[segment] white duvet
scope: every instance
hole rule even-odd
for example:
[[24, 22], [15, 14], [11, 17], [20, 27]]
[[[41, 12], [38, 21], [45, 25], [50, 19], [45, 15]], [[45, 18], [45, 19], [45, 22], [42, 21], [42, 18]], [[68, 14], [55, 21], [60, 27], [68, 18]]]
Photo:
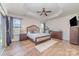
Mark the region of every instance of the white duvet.
[[43, 36], [49, 35], [49, 33], [28, 33], [27, 36], [35, 41], [35, 38]]

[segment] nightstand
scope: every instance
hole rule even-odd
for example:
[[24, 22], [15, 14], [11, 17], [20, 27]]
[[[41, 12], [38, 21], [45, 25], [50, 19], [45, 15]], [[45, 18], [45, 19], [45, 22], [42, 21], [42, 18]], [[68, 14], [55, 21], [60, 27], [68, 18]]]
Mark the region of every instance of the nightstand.
[[27, 35], [25, 34], [20, 34], [20, 41], [27, 40]]

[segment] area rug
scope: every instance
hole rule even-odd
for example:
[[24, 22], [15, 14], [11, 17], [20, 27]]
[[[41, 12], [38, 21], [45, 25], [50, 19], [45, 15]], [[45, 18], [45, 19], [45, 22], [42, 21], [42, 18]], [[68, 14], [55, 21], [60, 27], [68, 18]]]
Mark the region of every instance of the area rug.
[[50, 40], [49, 40], [43, 43], [41, 43], [35, 46], [35, 47], [39, 52], [43, 52], [44, 51], [50, 47], [58, 42], [58, 41], [52, 39]]

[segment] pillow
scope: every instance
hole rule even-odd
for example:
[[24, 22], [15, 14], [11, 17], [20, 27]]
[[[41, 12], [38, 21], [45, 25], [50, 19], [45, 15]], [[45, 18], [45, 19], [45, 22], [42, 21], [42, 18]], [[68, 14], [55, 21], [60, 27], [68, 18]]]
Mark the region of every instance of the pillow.
[[30, 32], [27, 33], [30, 34]]
[[30, 34], [35, 33], [37, 32], [34, 31], [29, 32]]

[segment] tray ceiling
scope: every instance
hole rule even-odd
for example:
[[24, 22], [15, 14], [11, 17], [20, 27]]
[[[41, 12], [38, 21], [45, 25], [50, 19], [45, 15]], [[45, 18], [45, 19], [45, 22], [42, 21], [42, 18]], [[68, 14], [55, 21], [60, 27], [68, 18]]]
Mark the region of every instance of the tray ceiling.
[[[18, 15], [22, 16], [26, 16], [33, 17], [39, 19], [48, 20], [46, 19], [50, 19], [53, 18], [51, 19], [65, 16], [72, 14], [79, 13], [79, 4], [77, 3], [4, 3], [4, 5], [6, 8], [8, 12], [8, 14], [12, 14], [16, 15], [20, 16]], [[38, 14], [37, 11], [42, 11], [42, 8], [46, 8], [44, 9], [52, 11], [51, 13], [47, 13], [48, 15], [49, 16], [42, 15], [41, 17], [39, 12]]]

